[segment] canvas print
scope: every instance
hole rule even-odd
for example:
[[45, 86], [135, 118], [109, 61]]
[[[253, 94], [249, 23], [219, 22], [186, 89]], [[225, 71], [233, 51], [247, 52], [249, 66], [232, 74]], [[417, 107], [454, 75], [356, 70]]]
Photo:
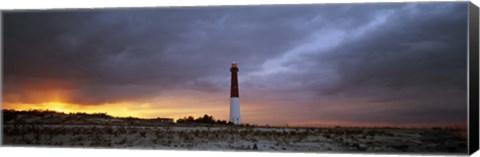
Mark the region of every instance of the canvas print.
[[432, 3], [384, 3], [285, 5], [177, 7], [94, 9], [23, 10], [2, 12], [3, 43], [2, 58], [2, 144], [7, 146], [189, 150], [292, 152], [336, 152], [467, 154], [467, 40], [468, 2], [437, 2]]

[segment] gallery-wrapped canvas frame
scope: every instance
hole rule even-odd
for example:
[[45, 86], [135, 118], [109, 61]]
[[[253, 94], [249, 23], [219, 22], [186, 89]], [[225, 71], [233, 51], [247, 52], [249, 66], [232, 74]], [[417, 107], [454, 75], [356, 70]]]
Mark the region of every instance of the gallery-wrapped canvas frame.
[[478, 7], [470, 2], [401, 2], [393, 3], [221, 6], [93, 9], [11, 10], [2, 11], [2, 145], [8, 146], [183, 150], [256, 151], [279, 152], [340, 153], [456, 154], [467, 155], [479, 150], [479, 64]]

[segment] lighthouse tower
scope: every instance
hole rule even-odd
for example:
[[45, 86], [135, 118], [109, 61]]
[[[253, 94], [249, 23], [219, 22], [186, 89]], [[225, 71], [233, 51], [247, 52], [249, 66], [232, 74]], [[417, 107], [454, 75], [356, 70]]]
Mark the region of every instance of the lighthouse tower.
[[234, 62], [233, 62], [230, 69], [231, 73], [231, 91], [230, 110], [230, 122], [231, 122], [236, 125], [237, 125], [241, 124], [239, 102], [239, 97], [238, 80], [237, 76], [238, 68], [236, 63]]

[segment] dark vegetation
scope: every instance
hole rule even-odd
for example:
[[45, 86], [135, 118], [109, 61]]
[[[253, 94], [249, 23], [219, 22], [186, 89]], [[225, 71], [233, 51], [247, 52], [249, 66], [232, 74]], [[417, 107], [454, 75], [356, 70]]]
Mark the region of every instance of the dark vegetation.
[[[186, 116], [186, 117], [177, 119], [175, 123], [173, 119], [169, 118], [159, 118], [161, 117], [146, 119], [142, 118], [130, 117], [114, 117], [105, 113], [88, 113], [82, 112], [70, 113], [66, 113], [49, 110], [25, 110], [21, 111], [5, 109], [4, 108], [3, 113], [4, 124], [52, 124], [75, 125], [125, 125], [140, 126], [163, 125], [173, 125], [177, 124], [181, 126], [198, 125], [234, 125], [230, 121], [216, 119], [212, 116], [206, 114], [202, 116], [195, 118], [192, 116]], [[253, 126], [255, 125], [245, 123], [240, 126]]]
[[175, 122], [178, 123], [196, 123], [211, 124], [215, 124], [232, 125], [232, 123], [224, 120], [216, 120], [212, 117], [214, 116], [210, 116], [206, 114], [202, 117], [194, 118], [193, 116], [183, 117], [185, 118], [180, 118]]
[[115, 117], [108, 115], [105, 113], [87, 113], [83, 112], [69, 113], [58, 112], [49, 110], [29, 110], [23, 111], [11, 110], [7, 110], [3, 110], [3, 124], [41, 124], [64, 125], [143, 125], [147, 126], [156, 125], [168, 125], [173, 123], [173, 119], [167, 118], [155, 118], [147, 119], [131, 117]]

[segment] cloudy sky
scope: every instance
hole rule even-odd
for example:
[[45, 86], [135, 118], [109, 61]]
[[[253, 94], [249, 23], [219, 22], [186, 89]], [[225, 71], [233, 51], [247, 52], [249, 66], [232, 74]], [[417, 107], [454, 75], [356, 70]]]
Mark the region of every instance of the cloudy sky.
[[116, 116], [159, 117], [179, 118], [190, 115], [197, 116], [208, 114], [218, 119], [228, 119], [230, 77], [229, 66], [235, 60], [239, 66], [239, 84], [242, 121], [248, 123], [278, 125], [282, 124], [367, 125], [426, 126], [466, 123], [467, 3], [405, 3], [253, 6], [119, 9], [28, 11], [12, 11], [3, 13], [3, 108], [16, 109], [49, 109], [67, 112], [104, 112]]

